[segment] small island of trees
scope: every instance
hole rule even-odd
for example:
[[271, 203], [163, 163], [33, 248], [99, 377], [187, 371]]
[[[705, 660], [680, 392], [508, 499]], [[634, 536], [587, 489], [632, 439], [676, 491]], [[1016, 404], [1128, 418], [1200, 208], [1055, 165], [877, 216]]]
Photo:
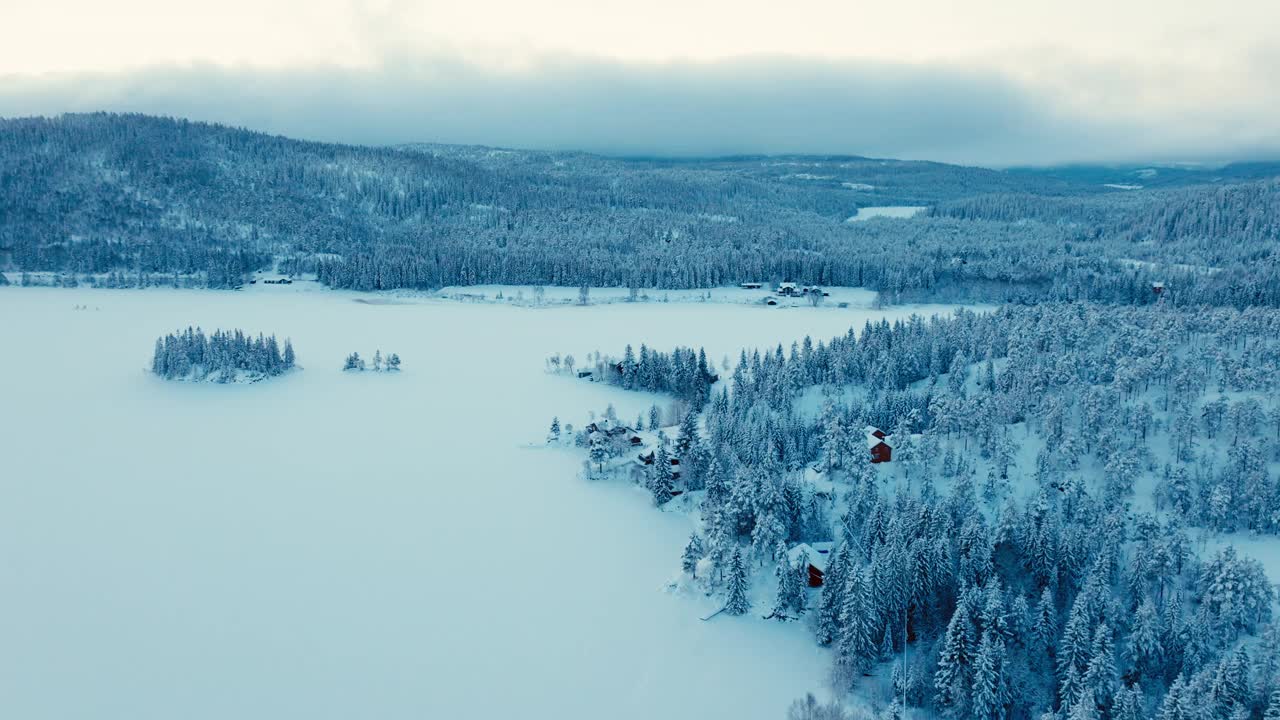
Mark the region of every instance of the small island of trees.
[[[373, 356], [372, 365], [372, 370], [376, 372], [382, 371], [395, 372], [400, 370], [401, 361], [397, 353], [389, 353], [384, 360], [383, 356], [378, 349]], [[343, 366], [343, 371], [363, 371], [370, 369], [368, 364], [356, 351], [347, 356]]]
[[217, 330], [207, 337], [201, 329], [189, 327], [159, 338], [156, 342], [151, 371], [166, 380], [233, 382], [252, 382], [281, 375], [295, 367], [295, 354], [289, 339], [281, 345], [274, 335], [252, 337], [239, 329], [229, 331]]

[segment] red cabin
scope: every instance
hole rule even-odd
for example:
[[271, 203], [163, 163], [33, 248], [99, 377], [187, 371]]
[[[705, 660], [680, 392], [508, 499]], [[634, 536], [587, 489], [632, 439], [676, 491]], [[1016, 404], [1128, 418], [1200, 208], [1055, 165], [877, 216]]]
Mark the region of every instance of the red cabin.
[[807, 566], [808, 578], [808, 586], [816, 588], [823, 585], [825, 574], [833, 544], [828, 542], [808, 544], [800, 544], [792, 548], [787, 554], [792, 566], [803, 559]]
[[877, 463], [890, 462], [892, 459], [892, 447], [888, 444], [886, 434], [881, 430], [873, 426], [865, 427], [867, 447], [870, 454], [872, 463]]

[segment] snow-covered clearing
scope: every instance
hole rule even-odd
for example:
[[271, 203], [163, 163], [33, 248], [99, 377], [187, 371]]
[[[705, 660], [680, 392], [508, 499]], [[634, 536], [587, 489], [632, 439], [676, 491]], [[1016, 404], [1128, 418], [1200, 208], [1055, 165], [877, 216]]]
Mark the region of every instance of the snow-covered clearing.
[[872, 206], [859, 208], [855, 214], [848, 218], [845, 222], [856, 222], [868, 220], [874, 218], [889, 218], [904, 219], [911, 218], [928, 208], [921, 206]]
[[[0, 425], [0, 717], [21, 718], [582, 718], [778, 718], [792, 699], [821, 686], [829, 661], [806, 632], [753, 617], [698, 621], [716, 606], [709, 598], [663, 595], [691, 526], [687, 516], [656, 511], [641, 488], [579, 480], [579, 452], [526, 447], [543, 439], [551, 414], [579, 426], [587, 411], [614, 402], [621, 417], [634, 417], [656, 398], [544, 373], [543, 358], [555, 352], [617, 351], [628, 342], [659, 348], [704, 343], [711, 358], [811, 335], [825, 339], [875, 317], [938, 312], [943, 308], [872, 310], [747, 307], [733, 304], [659, 302], [537, 308], [319, 291], [295, 284], [239, 292], [0, 288]], [[272, 333], [292, 339], [302, 371], [253, 385], [167, 383], [144, 372], [157, 336], [188, 325]], [[348, 352], [397, 352], [405, 363], [400, 374], [340, 372]]]

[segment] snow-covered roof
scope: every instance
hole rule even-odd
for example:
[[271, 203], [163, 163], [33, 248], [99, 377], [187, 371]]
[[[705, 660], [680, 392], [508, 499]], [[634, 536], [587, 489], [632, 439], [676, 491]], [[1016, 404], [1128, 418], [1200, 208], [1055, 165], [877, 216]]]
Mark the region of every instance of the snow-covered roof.
[[792, 282], [782, 282], [778, 284], [778, 289], [791, 288], [793, 289], [797, 287], [796, 283]]
[[882, 439], [872, 434], [868, 433], [866, 436], [867, 446], [869, 449], [881, 444], [884, 444], [889, 447], [893, 447], [889, 441], [891, 439], [888, 437]]
[[794, 565], [803, 555], [809, 564], [821, 572], [825, 573], [832, 552], [833, 542], [821, 542], [812, 544], [802, 543], [797, 545], [788, 552], [788, 560]]

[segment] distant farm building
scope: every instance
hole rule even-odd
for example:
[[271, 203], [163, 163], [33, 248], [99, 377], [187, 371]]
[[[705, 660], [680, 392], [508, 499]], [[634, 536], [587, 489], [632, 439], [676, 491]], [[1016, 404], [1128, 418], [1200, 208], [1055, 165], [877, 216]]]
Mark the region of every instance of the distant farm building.
[[588, 424], [585, 429], [590, 434], [600, 434], [612, 437], [616, 437], [625, 435], [630, 436], [635, 433], [628, 427], [619, 423], [611, 423], [607, 418]]
[[771, 297], [766, 299], [765, 304], [769, 306], [775, 306], [779, 303], [773, 298]]
[[783, 282], [778, 285], [777, 294], [784, 296], [793, 296], [797, 295], [797, 287], [796, 283], [790, 282]]
[[[654, 464], [656, 456], [654, 450], [647, 453], [642, 453], [638, 456], [638, 460], [644, 465], [650, 465]], [[670, 465], [675, 466], [679, 466], [680, 462], [678, 458], [674, 457], [670, 457]]]
[[1163, 293], [1165, 289], [1165, 282], [1153, 282], [1151, 286], [1154, 294], [1159, 295]]
[[822, 587], [834, 544], [829, 542], [808, 544], [804, 543], [798, 544], [788, 552], [788, 558], [792, 566], [803, 561], [807, 566], [809, 587]]
[[872, 463], [877, 463], [890, 462], [892, 459], [892, 447], [888, 444], [886, 434], [877, 428], [870, 426], [866, 427], [866, 440]]
[[576, 377], [584, 379], [593, 377], [593, 372], [589, 370], [579, 370]]
[[743, 289], [747, 289], [751, 290], [762, 289], [763, 284], [759, 282], [744, 282], [739, 286]]

